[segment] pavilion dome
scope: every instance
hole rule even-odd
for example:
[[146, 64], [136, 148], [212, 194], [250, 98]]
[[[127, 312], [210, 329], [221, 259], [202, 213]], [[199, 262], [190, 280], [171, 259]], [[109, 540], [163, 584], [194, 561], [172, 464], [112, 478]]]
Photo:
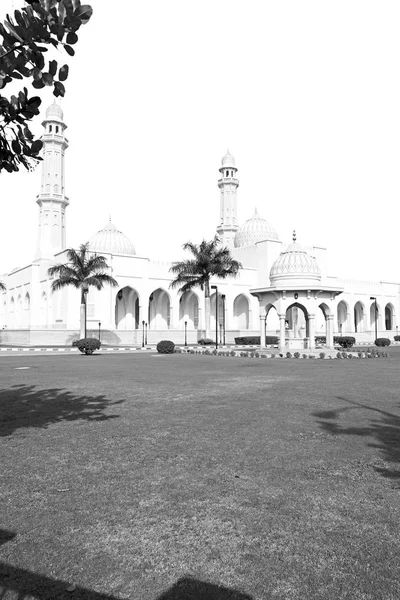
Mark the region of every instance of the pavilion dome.
[[271, 224], [258, 214], [257, 209], [255, 209], [255, 212], [252, 217], [239, 227], [234, 239], [234, 247], [246, 247], [251, 246], [259, 242], [267, 239], [279, 241], [278, 232], [270, 225]]
[[234, 158], [230, 153], [228, 149], [227, 152], [223, 157], [222, 160], [222, 167], [235, 167], [235, 160]]
[[90, 250], [99, 253], [104, 252], [114, 254], [119, 254], [131, 256], [136, 255], [135, 247], [134, 246], [130, 239], [117, 229], [115, 225], [110, 220], [103, 229], [99, 231], [90, 239], [89, 244]]
[[321, 272], [315, 257], [311, 256], [301, 245], [296, 242], [296, 237], [294, 233], [293, 243], [289, 245], [285, 251], [281, 253], [272, 266], [270, 273], [270, 278], [271, 286], [282, 285], [282, 284], [295, 285], [305, 283], [317, 282], [321, 280]]

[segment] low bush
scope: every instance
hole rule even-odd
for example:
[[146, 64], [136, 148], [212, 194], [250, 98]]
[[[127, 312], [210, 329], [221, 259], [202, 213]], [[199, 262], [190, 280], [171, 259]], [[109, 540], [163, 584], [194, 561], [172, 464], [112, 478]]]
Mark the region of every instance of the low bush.
[[325, 345], [326, 343], [326, 336], [315, 336], [315, 344], [318, 345]]
[[377, 338], [375, 341], [375, 345], [379, 347], [382, 347], [389, 346], [391, 342], [390, 341], [388, 338]]
[[267, 358], [267, 355], [265, 354], [261, 354], [260, 357], [263, 358]]
[[207, 349], [202, 353], [205, 355], [211, 355], [211, 351], [208, 349]]
[[72, 345], [78, 348], [80, 352], [90, 356], [94, 351], [100, 349], [102, 343], [96, 338], [82, 338], [82, 339], [74, 341]]
[[287, 352], [286, 354], [286, 358], [292, 358], [292, 353], [291, 352]]
[[179, 347], [175, 347], [174, 352], [175, 353], [182, 353], [182, 349]]
[[341, 347], [346, 348], [350, 348], [354, 345], [356, 341], [354, 337], [350, 336], [334, 336], [334, 343], [338, 343]]
[[358, 353], [358, 357], [361, 358], [363, 358], [363, 352], [359, 351]]
[[293, 356], [294, 356], [294, 358], [298, 359], [300, 358], [300, 354], [299, 352], [295, 352]]
[[[241, 337], [234, 337], [236, 345], [260, 345], [260, 336], [245, 336]], [[279, 342], [279, 338], [276, 336], [265, 336], [265, 345], [277, 345]]]
[[400, 341], [400, 335], [395, 335], [394, 337], [394, 341]]
[[316, 358], [315, 355], [309, 355], [309, 359], [315, 359]]
[[271, 358], [275, 358], [276, 357], [275, 353], [271, 353]]
[[236, 356], [236, 352], [232, 350], [229, 352], [229, 355], [233, 357]]
[[319, 355], [320, 359], [324, 359], [325, 358], [325, 354], [324, 352], [320, 352]]
[[342, 358], [347, 358], [348, 354], [345, 352], [340, 353], [342, 354]]
[[175, 348], [175, 344], [172, 341], [168, 340], [162, 340], [157, 344], [156, 348], [158, 353], [165, 354], [169, 354], [174, 353]]
[[336, 356], [338, 359], [342, 359], [342, 354], [341, 352], [337, 352]]
[[303, 359], [307, 359], [307, 354], [303, 353], [302, 357]]
[[201, 345], [210, 345], [214, 344], [214, 341], [212, 339], [208, 338], [202, 338], [198, 340], [198, 344]]
[[353, 356], [350, 352], [348, 355], [348, 359], [352, 359], [353, 357]]

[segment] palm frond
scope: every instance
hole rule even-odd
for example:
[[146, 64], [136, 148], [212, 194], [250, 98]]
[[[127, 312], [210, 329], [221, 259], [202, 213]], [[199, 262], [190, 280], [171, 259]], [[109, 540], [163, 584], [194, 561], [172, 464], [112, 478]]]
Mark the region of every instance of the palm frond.
[[6, 287], [4, 283], [0, 281], [0, 291], [6, 291]]
[[118, 282], [111, 276], [105, 273], [97, 273], [85, 278], [84, 284], [95, 287], [99, 290], [105, 285], [103, 284], [108, 284], [114, 287], [118, 286]]
[[67, 286], [72, 286], [76, 288], [80, 288], [80, 282], [78, 279], [71, 277], [60, 277], [60, 278], [53, 281], [51, 285], [51, 290], [52, 292], [57, 291]]

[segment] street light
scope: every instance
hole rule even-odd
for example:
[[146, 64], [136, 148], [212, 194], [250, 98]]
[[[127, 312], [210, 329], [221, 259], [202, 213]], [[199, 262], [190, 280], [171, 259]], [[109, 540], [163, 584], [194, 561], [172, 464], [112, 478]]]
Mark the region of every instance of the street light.
[[144, 339], [145, 339], [144, 336], [144, 330], [145, 322], [143, 319], [142, 324], [142, 347], [143, 349], [145, 344]]
[[83, 295], [84, 299], [84, 336], [86, 339], [87, 335], [87, 294], [89, 290], [89, 288], [88, 284], [84, 283], [82, 286]]
[[147, 330], [148, 324], [146, 321], [145, 326], [145, 344], [147, 347]]
[[225, 305], [226, 295], [222, 295], [223, 311], [223, 343], [224, 347], [226, 345], [225, 336]]
[[377, 315], [378, 311], [377, 304], [377, 298], [375, 297], [370, 297], [370, 300], [374, 300], [375, 302], [375, 341], [377, 338]]
[[99, 331], [99, 342], [100, 340], [100, 334], [101, 326], [101, 322], [98, 323]]
[[216, 285], [212, 285], [211, 288], [216, 290], [215, 310], [216, 328], [216, 349], [218, 349], [218, 288]]
[[187, 347], [187, 321], [184, 322], [185, 330], [185, 347]]

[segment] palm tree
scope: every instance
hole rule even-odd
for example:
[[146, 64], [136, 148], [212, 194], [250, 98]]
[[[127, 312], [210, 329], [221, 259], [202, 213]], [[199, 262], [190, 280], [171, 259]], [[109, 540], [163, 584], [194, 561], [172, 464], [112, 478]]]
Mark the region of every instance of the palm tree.
[[6, 291], [6, 287], [4, 283], [0, 281], [0, 291]]
[[233, 259], [227, 247], [221, 247], [219, 238], [217, 235], [210, 241], [203, 240], [199, 245], [188, 242], [183, 245], [183, 249], [192, 252], [193, 258], [178, 262], [174, 262], [169, 271], [177, 275], [175, 279], [171, 282], [170, 287], [175, 288], [180, 286], [179, 291], [183, 293], [192, 290], [195, 286], [199, 286], [204, 293], [205, 301], [205, 321], [206, 337], [210, 337], [210, 281], [212, 277], [216, 277], [220, 279], [224, 279], [230, 276], [236, 277], [239, 271], [242, 267], [241, 263]]
[[52, 292], [59, 290], [67, 286], [72, 286], [81, 290], [80, 331], [80, 338], [85, 337], [86, 313], [86, 297], [89, 287], [94, 287], [100, 291], [103, 287], [105, 283], [114, 286], [118, 285], [117, 281], [111, 276], [104, 272], [109, 267], [104, 256], [94, 254], [89, 251], [89, 243], [81, 245], [78, 252], [73, 249], [67, 249], [68, 262], [64, 264], [56, 264], [48, 269], [48, 276], [53, 276], [58, 275], [59, 277], [52, 282], [51, 288]]

